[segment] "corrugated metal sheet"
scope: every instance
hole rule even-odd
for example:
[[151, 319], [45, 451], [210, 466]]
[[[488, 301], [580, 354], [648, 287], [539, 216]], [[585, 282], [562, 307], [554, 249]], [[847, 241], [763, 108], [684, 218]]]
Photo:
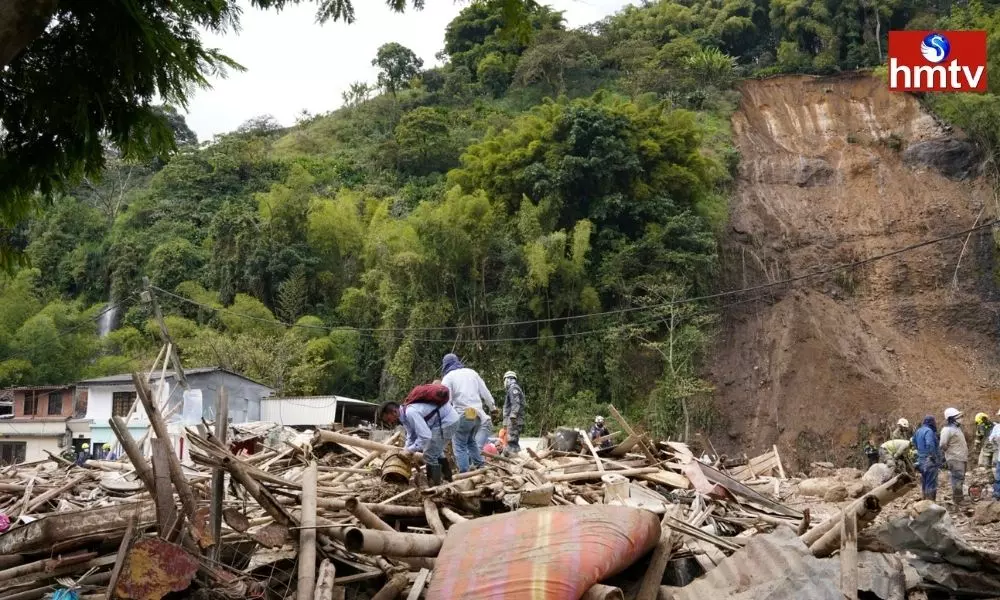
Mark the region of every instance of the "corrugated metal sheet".
[[268, 398], [261, 399], [261, 420], [290, 426], [301, 425], [328, 425], [339, 420], [338, 406], [340, 398], [336, 396], [320, 396], [318, 397]]

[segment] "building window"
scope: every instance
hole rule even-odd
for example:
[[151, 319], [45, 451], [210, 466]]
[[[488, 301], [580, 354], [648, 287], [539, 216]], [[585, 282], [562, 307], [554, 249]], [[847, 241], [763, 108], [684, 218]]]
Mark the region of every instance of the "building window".
[[13, 404], [9, 402], [2, 402], [0, 405], [0, 416], [13, 416], [14, 412], [13, 408]]
[[33, 394], [29, 397], [26, 393], [24, 401], [24, 415], [33, 415], [37, 414], [37, 397]]
[[136, 398], [136, 392], [114, 392], [112, 395], [112, 415], [114, 416], [127, 417]]
[[24, 462], [26, 457], [26, 442], [0, 442], [0, 465], [10, 465]]
[[63, 397], [61, 392], [53, 392], [48, 395], [48, 404], [47, 415], [61, 415], [63, 407]]

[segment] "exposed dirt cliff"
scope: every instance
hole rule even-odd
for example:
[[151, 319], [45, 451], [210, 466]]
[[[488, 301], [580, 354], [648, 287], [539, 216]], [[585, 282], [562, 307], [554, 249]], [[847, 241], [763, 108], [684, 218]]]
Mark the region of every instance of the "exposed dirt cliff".
[[[914, 250], [852, 270], [768, 289], [764, 300], [727, 309], [708, 377], [717, 387], [716, 402], [727, 423], [714, 437], [727, 448], [756, 452], [776, 443], [789, 463], [860, 456], [859, 439], [868, 429], [904, 416], [913, 424], [952, 405], [966, 411], [968, 424], [980, 409], [993, 415], [1000, 406], [995, 374], [998, 362], [996, 298], [991, 231], [983, 231]], [[947, 131], [923, 110], [915, 96], [890, 92], [881, 80], [859, 75], [833, 78], [785, 77], [744, 83], [740, 108], [733, 119], [734, 135], [743, 160], [723, 247], [726, 289], [741, 288], [797, 276], [816, 269], [867, 258], [966, 229], [997, 214], [994, 197], [986, 182], [969, 175], [975, 163], [960, 133]]]

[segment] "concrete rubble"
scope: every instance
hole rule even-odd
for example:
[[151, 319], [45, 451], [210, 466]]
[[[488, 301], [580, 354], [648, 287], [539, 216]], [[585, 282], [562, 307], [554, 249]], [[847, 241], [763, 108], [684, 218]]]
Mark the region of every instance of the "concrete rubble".
[[[748, 460], [700, 460], [686, 444], [651, 440], [610, 407], [625, 440], [597, 450], [582, 431], [557, 436], [514, 459], [487, 455], [487, 468], [455, 475], [452, 481], [430, 488], [420, 469], [399, 457], [401, 433], [373, 442], [369, 430], [321, 429], [309, 435], [244, 431], [216, 431], [212, 423], [186, 432], [192, 464], [182, 464], [170, 443], [153, 438], [149, 455], [142, 454], [125, 429], [116, 427], [126, 455], [119, 461], [88, 461], [81, 467], [59, 458], [0, 470], [0, 510], [10, 522], [0, 537], [0, 600], [35, 600], [59, 591], [76, 598], [158, 600], [164, 597], [303, 599], [471, 598], [435, 581], [435, 576], [476, 577], [447, 556], [463, 553], [455, 537], [490, 530], [491, 539], [479, 541], [496, 561], [531, 560], [541, 590], [573, 578], [573, 585], [545, 598], [718, 599], [867, 598], [895, 599], [1000, 596], [999, 556], [966, 543], [940, 506], [927, 502], [872, 526], [884, 508], [914, 488], [911, 476], [902, 473], [875, 487], [862, 484], [859, 471], [823, 467], [823, 476], [798, 482], [798, 493], [840, 503], [823, 518], [781, 502], [790, 486], [776, 449]], [[592, 572], [540, 568], [553, 556], [574, 552], [597, 555], [614, 545], [593, 540], [602, 534], [624, 545]], [[592, 529], [577, 540], [527, 537], [516, 529], [529, 517]], [[618, 536], [592, 524], [606, 514], [627, 522], [644, 537]], [[154, 432], [164, 425], [147, 387], [136, 377]], [[505, 557], [503, 550], [517, 542], [521, 557]], [[489, 597], [519, 598], [499, 587]], [[502, 539], [508, 530], [519, 539]]]

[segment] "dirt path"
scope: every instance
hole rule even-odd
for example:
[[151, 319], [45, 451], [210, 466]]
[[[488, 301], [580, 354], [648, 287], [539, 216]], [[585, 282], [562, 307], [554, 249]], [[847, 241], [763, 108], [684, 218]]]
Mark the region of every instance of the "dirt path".
[[[996, 389], [997, 343], [996, 288], [989, 230], [970, 238], [958, 271], [957, 288], [952, 282], [965, 239], [955, 239], [870, 264], [862, 268], [771, 290], [761, 302], [734, 307], [726, 314], [708, 377], [717, 387], [716, 402], [727, 423], [714, 436], [716, 445], [755, 454], [777, 444], [790, 469], [819, 459], [844, 464], [860, 456], [858, 440], [871, 427], [891, 423], [902, 415], [917, 424], [926, 413], [940, 414], [950, 404], [970, 413], [1000, 409], [1000, 390]], [[812, 78], [799, 76], [747, 82], [732, 128], [743, 160], [723, 250], [727, 290], [775, 281], [832, 265], [866, 258], [971, 227], [991, 194], [980, 180], [953, 180], [928, 167], [908, 165], [903, 158], [951, 136], [928, 115], [913, 96], [889, 92], [883, 82], [867, 77]]]

